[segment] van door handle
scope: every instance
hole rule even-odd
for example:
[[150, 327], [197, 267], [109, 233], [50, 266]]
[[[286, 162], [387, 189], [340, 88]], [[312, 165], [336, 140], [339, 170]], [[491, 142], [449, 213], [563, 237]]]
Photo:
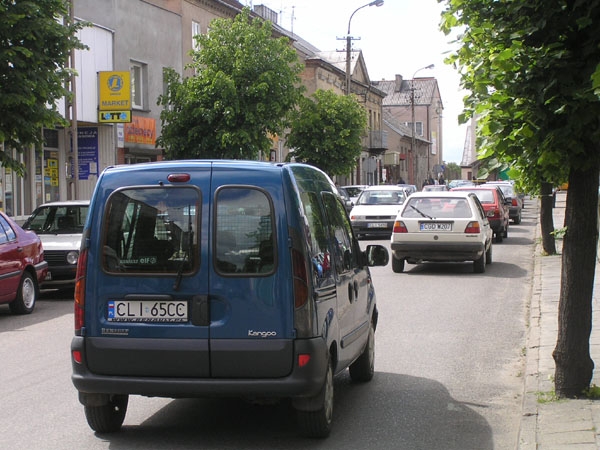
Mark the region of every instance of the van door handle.
[[198, 326], [210, 326], [210, 315], [208, 299], [208, 295], [197, 295], [192, 298], [191, 319], [193, 325]]

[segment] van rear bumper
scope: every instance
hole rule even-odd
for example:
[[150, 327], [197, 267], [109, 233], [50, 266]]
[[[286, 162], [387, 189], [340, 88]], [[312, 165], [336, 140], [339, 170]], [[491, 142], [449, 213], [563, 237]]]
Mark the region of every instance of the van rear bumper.
[[[85, 404], [87, 394], [116, 394], [174, 398], [199, 397], [259, 397], [274, 398], [315, 396], [323, 386], [328, 362], [327, 347], [324, 338], [294, 340], [294, 360], [292, 372], [288, 376], [275, 378], [192, 378], [103, 375], [92, 373], [84, 363], [77, 363], [72, 357], [72, 381], [75, 387], [80, 393], [80, 401]], [[71, 345], [71, 352], [81, 352], [82, 361], [86, 362], [84, 337], [74, 336]], [[310, 362], [300, 368], [298, 361], [300, 354], [310, 354]]]

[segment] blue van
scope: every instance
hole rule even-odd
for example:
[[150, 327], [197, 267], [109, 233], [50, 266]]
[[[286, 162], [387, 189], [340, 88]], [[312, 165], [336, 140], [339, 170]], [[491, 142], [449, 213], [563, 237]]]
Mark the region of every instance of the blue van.
[[99, 178], [91, 203], [83, 234], [75, 292], [75, 335], [71, 343], [72, 377], [90, 427], [97, 432], [118, 431], [124, 421], [129, 395], [172, 397], [228, 396], [271, 399], [291, 398], [302, 434], [324, 438], [330, 433], [333, 407], [333, 377], [348, 368], [353, 381], [370, 381], [374, 372], [374, 337], [378, 313], [369, 266], [386, 265], [390, 259], [386, 247], [371, 244], [362, 252], [334, 183], [322, 171], [307, 165], [215, 160], [196, 160], [150, 163], [106, 168]]

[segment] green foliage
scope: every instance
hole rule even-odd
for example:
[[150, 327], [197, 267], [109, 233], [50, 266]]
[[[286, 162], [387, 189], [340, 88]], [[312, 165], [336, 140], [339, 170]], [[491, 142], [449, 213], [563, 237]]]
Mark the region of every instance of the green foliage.
[[477, 133], [480, 159], [495, 159], [490, 166], [509, 166], [521, 175], [523, 186], [532, 192], [543, 179], [556, 185], [566, 180], [571, 169], [582, 170], [595, 164], [600, 156], [597, 145], [600, 141], [600, 101], [598, 95], [600, 83], [600, 34], [596, 32], [600, 19], [600, 0], [581, 0], [549, 2], [545, 0], [517, 0], [502, 2], [491, 0], [445, 0], [446, 8], [440, 27], [447, 33], [458, 27], [461, 33], [458, 41], [462, 46], [446, 60], [460, 70], [462, 86], [471, 93], [466, 97], [463, 121], [476, 116], [478, 121]]
[[267, 152], [271, 146], [270, 135], [281, 133], [287, 123], [288, 116], [302, 96], [298, 76], [303, 68], [287, 38], [272, 38], [272, 24], [257, 18], [251, 19], [249, 9], [245, 8], [235, 19], [216, 19], [211, 22], [210, 33], [196, 37], [200, 49], [191, 53], [192, 61], [189, 67], [196, 75], [182, 79], [173, 69], [166, 69], [167, 92], [157, 101], [165, 109], [161, 112], [162, 132], [156, 144], [165, 147], [167, 159], [210, 158], [255, 159], [261, 151]]
[[63, 24], [61, 18], [68, 18], [68, 1], [64, 0], [0, 0], [0, 112], [0, 143], [4, 141], [4, 151], [0, 152], [0, 165], [13, 169], [20, 175], [24, 174], [25, 169], [19, 161], [11, 156], [10, 148], [19, 152], [32, 147], [41, 148], [43, 141], [41, 127], [52, 128], [59, 125], [64, 125], [64, 120], [56, 106], [56, 100], [69, 95], [64, 85], [73, 72], [66, 66], [71, 49], [83, 48], [75, 33], [86, 24], [81, 23]]
[[350, 173], [361, 153], [361, 138], [366, 132], [367, 120], [366, 111], [358, 102], [355, 97], [338, 95], [330, 90], [318, 90], [309, 98], [303, 97], [299, 104], [299, 108], [293, 118], [291, 131], [287, 137], [287, 143], [289, 147], [294, 149], [293, 156], [297, 162], [303, 162], [316, 166], [330, 175], [340, 175]]

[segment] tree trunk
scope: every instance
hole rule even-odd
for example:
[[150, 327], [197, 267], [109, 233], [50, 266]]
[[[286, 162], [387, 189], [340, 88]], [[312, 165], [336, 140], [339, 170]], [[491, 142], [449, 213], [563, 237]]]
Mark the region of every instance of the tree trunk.
[[552, 183], [542, 182], [541, 187], [541, 205], [540, 214], [541, 226], [542, 244], [543, 250], [546, 255], [552, 255], [556, 254], [555, 236], [552, 234], [554, 230], [553, 217], [554, 198], [552, 190]]
[[556, 366], [555, 371], [555, 390], [558, 397], [580, 397], [584, 395], [584, 390], [589, 388], [593, 373], [594, 363], [590, 357], [589, 344], [592, 322], [592, 301], [596, 260], [598, 233], [598, 197], [599, 175], [597, 163], [591, 162], [592, 168], [585, 170], [571, 169], [569, 176], [569, 185], [565, 215], [566, 232], [563, 244], [560, 295], [558, 317], [558, 339], [553, 354]]

